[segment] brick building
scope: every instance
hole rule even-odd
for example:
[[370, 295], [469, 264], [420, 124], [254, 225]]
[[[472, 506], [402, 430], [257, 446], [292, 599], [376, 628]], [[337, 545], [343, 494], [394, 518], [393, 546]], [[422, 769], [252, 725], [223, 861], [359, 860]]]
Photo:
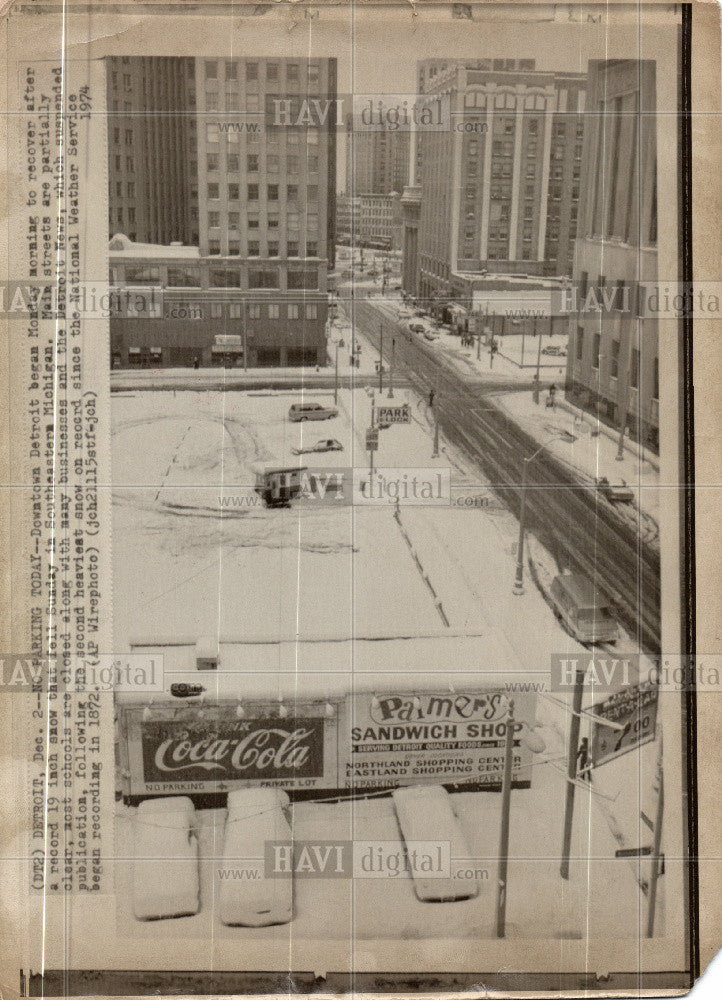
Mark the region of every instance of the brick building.
[[300, 260], [268, 263], [203, 255], [197, 246], [137, 244], [120, 234], [110, 240], [110, 281], [114, 297], [110, 326], [113, 367], [171, 367], [198, 364], [203, 367], [214, 365], [261, 367], [327, 364], [326, 327], [327, 309], [326, 270], [317, 262]]

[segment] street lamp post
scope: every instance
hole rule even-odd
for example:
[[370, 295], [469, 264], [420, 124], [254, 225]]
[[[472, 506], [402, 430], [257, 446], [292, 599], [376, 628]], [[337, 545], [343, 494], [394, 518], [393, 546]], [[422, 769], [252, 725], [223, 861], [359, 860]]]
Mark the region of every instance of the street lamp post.
[[[515, 579], [512, 592], [517, 596], [521, 596], [525, 593], [524, 588], [524, 567], [523, 562], [525, 531], [526, 501], [528, 466], [552, 441], [565, 439], [562, 435], [555, 434], [542, 443], [532, 455], [523, 459], [521, 490], [521, 499], [519, 523], [519, 530]], [[566, 440], [573, 440], [571, 436], [567, 436]]]
[[541, 342], [542, 336], [540, 331], [537, 331], [537, 319], [535, 315], [533, 322], [534, 337], [538, 337], [536, 370], [534, 384], [534, 390], [533, 395], [534, 403], [538, 406], [540, 399], [540, 373], [541, 351]]
[[435, 393], [434, 400], [432, 406], [434, 417], [434, 440], [432, 458], [438, 457], [439, 453], [439, 424], [437, 404], [438, 404], [438, 393]]
[[338, 362], [339, 356], [339, 341], [336, 341], [335, 346], [335, 369], [334, 392], [334, 405], [337, 405], [338, 401], [338, 392], [339, 370], [339, 366]]

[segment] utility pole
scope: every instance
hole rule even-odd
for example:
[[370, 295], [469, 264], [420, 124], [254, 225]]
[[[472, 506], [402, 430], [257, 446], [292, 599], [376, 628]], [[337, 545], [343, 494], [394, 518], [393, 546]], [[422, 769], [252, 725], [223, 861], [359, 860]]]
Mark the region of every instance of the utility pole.
[[523, 562], [524, 554], [525, 522], [526, 503], [527, 477], [528, 465], [531, 459], [529, 458], [523, 458], [523, 465], [521, 491], [521, 499], [519, 523], [519, 533], [517, 547], [517, 557], [515, 579], [513, 589], [513, 593], [517, 596], [521, 596], [525, 593], [523, 584], [524, 568]]
[[501, 820], [497, 893], [496, 926], [496, 938], [505, 938], [505, 922], [507, 890], [510, 816], [510, 800], [512, 777], [513, 751], [515, 723], [514, 716], [514, 702], [512, 698], [509, 702], [506, 724], [506, 733], [504, 765], [502, 784]]
[[[372, 482], [374, 471], [374, 450], [373, 447], [369, 450], [369, 471], [370, 479], [369, 486], [372, 490]], [[375, 426], [375, 396], [372, 391], [371, 400], [371, 409], [370, 428], [373, 430]]]
[[534, 336], [538, 338], [537, 351], [536, 373], [535, 375], [533, 399], [535, 404], [539, 406], [540, 396], [540, 370], [541, 348], [541, 342], [542, 338], [541, 333], [537, 331], [537, 318], [535, 315], [533, 322]]
[[432, 405], [434, 416], [434, 440], [432, 458], [439, 456], [439, 424], [437, 404], [438, 402], [438, 392], [436, 392], [434, 396], [434, 401]]
[[380, 335], [379, 358], [379, 393], [383, 393], [383, 334], [384, 336], [383, 327], [383, 323], [380, 326]]
[[392, 337], [391, 354], [389, 384], [388, 399], [394, 399], [393, 386], [394, 369], [395, 355], [395, 337]]
[[657, 806], [654, 824], [652, 855], [652, 870], [649, 885], [649, 891], [646, 936], [651, 939], [654, 934], [655, 917], [658, 881], [662, 862], [661, 851], [661, 839], [664, 808], [664, 783], [662, 751], [663, 747], [662, 740], [663, 736], [660, 724], [659, 729], [659, 743], [656, 770], [657, 794]]
[[560, 873], [563, 879], [568, 881], [571, 845], [576, 774], [577, 776], [577, 755], [579, 744], [582, 702], [584, 683], [584, 671], [577, 669], [575, 679], [570, 726], [564, 819], [562, 854]]

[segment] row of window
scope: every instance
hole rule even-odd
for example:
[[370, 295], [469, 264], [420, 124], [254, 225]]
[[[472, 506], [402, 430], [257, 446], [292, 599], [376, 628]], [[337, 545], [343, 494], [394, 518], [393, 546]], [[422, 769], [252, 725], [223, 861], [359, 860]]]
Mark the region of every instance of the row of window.
[[518, 95], [514, 92], [504, 91], [497, 91], [492, 95], [480, 90], [467, 90], [464, 96], [464, 106], [468, 108], [486, 108], [488, 104], [496, 109], [502, 109], [513, 110], [520, 107], [526, 110], [546, 110], [547, 98], [544, 94], [536, 94]]
[[[209, 228], [219, 228], [222, 224], [222, 219], [226, 219], [229, 230], [238, 230], [240, 226], [241, 213], [237, 211], [232, 211], [222, 215], [220, 211], [208, 211], [208, 222]], [[287, 230], [299, 232], [301, 215], [297, 212], [289, 212], [285, 215]], [[305, 212], [305, 224], [307, 230], [318, 231], [319, 217], [316, 211]], [[266, 229], [278, 229], [280, 224], [280, 215], [269, 212], [266, 217], [265, 223]], [[259, 214], [249, 215], [245, 216], [248, 230], [258, 230], [262, 227]]]
[[[284, 247], [283, 241], [268, 240], [266, 244], [266, 252], [262, 254], [260, 241], [248, 240], [246, 257], [259, 257], [264, 256], [273, 258], [282, 256], [291, 257], [303, 257], [314, 258], [318, 256], [318, 240], [305, 240], [305, 251], [301, 252], [304, 246], [300, 241], [292, 240], [285, 241], [285, 255], [283, 251]], [[215, 238], [210, 238], [208, 242], [210, 256], [222, 256], [221, 240]], [[234, 240], [228, 240], [228, 252], [223, 256], [241, 256], [241, 241]]]
[[[281, 67], [285, 67], [285, 82], [289, 84], [300, 82], [301, 72], [301, 64], [297, 62], [284, 62], [267, 61], [263, 63], [249, 60], [245, 62], [243, 73], [246, 83], [255, 83], [260, 82], [262, 74], [260, 70], [265, 69], [265, 82], [279, 82], [281, 77]], [[238, 81], [241, 70], [240, 62], [229, 60], [224, 63], [224, 76], [226, 81]], [[307, 78], [309, 85], [319, 84], [320, 80], [320, 62], [308, 62], [307, 67]], [[205, 80], [219, 80], [219, 62], [215, 60], [205, 60]]]
[[[636, 348], [632, 348], [629, 359], [629, 386], [634, 389], [639, 389], [640, 363], [640, 351]], [[615, 339], [609, 343], [609, 377], [615, 379], [619, 378], [620, 341]], [[601, 336], [598, 332], [592, 335], [591, 366], [595, 371], [599, 371], [601, 360]], [[652, 398], [659, 399], [659, 359], [655, 357], [653, 365], [653, 375]], [[581, 362], [584, 352], [584, 329], [580, 325], [577, 329], [576, 346], [576, 359]]]
[[[247, 201], [256, 201], [260, 199], [261, 187], [259, 183], [253, 182], [245, 185], [245, 195]], [[266, 196], [268, 201], [278, 201], [281, 195], [282, 185], [275, 183], [266, 184]], [[227, 185], [227, 197], [229, 201], [240, 201], [242, 186], [238, 183], [232, 182]], [[206, 190], [208, 200], [219, 200], [221, 196], [221, 185], [217, 182], [208, 182]], [[286, 184], [285, 189], [286, 200], [290, 202], [297, 201], [299, 194], [299, 184]], [[314, 203], [318, 201], [318, 184], [313, 184], [305, 185], [305, 193], [307, 202]]]
[[[257, 173], [263, 169], [270, 173], [279, 173], [283, 165], [283, 172], [293, 174], [300, 173], [304, 164], [308, 164], [309, 160], [315, 156], [317, 169], [318, 157], [313, 154], [306, 154], [302, 157], [297, 154], [288, 154], [285, 158], [285, 164], [278, 154], [268, 153], [263, 161], [259, 153], [249, 153], [246, 157], [246, 173]], [[221, 169], [220, 157], [218, 152], [208, 152], [206, 160], [206, 167], [208, 172], [215, 172]], [[240, 171], [240, 154], [229, 153], [226, 159], [225, 171], [232, 173]], [[308, 143], [312, 147], [314, 143]]]
[[[143, 264], [137, 265], [126, 264], [122, 274], [113, 266], [110, 272], [110, 283], [132, 286], [150, 286], [163, 284], [163, 274], [160, 266]], [[201, 288], [201, 272], [199, 268], [191, 266], [168, 266], [167, 271], [167, 287]], [[287, 290], [317, 290], [319, 285], [317, 268], [288, 268], [286, 279]], [[262, 268], [255, 267], [249, 270], [248, 279], [249, 288], [264, 288], [280, 290], [280, 271], [274, 267]], [[233, 268], [211, 268], [209, 272], [209, 286], [213, 288], [241, 288], [241, 271]]]

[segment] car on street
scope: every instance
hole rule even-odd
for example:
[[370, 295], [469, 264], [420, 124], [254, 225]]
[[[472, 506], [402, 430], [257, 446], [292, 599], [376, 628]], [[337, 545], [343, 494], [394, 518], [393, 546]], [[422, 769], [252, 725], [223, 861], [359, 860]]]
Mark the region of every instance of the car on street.
[[288, 416], [291, 422], [300, 422], [308, 420], [323, 420], [338, 417], [338, 407], [330, 406], [326, 406], [316, 402], [306, 402], [304, 403], [295, 403], [291, 405]]
[[410, 322], [409, 327], [410, 331], [414, 333], [425, 333], [425, 328], [423, 324], [414, 322]]
[[554, 578], [550, 590], [550, 601], [555, 615], [566, 627], [572, 635], [582, 643], [615, 643], [619, 636], [618, 624], [608, 603], [589, 579], [581, 574], [563, 573]]
[[565, 347], [558, 345], [549, 345], [541, 350], [541, 355], [564, 357], [566, 358], [567, 352]]
[[424, 336], [427, 341], [433, 342], [439, 339], [439, 334], [430, 330], [424, 330], [423, 333]]
[[599, 492], [611, 503], [633, 503], [634, 499], [634, 492], [623, 479], [620, 484], [614, 484], [609, 481], [607, 477], [598, 477], [596, 480], [596, 485]]
[[321, 439], [314, 444], [306, 447], [292, 448], [293, 454], [297, 455], [313, 453], [339, 451], [343, 451], [343, 445], [336, 439]]

